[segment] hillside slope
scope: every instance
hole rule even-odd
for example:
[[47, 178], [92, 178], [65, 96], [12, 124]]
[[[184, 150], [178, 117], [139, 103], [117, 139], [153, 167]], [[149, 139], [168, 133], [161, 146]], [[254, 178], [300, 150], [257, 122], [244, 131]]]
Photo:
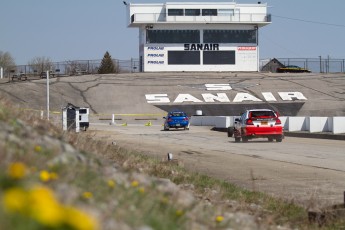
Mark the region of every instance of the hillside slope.
[[[154, 114], [161, 118], [161, 114], [173, 109], [183, 109], [191, 115], [195, 114], [196, 110], [202, 110], [205, 115], [238, 115], [243, 109], [268, 107], [279, 111], [281, 115], [288, 116], [345, 116], [345, 95], [344, 74], [287, 74], [257, 73], [140, 73], [138, 74], [92, 75], [54, 78], [50, 80], [50, 109], [54, 111], [60, 111], [68, 102], [81, 107], [85, 106], [90, 108], [92, 114], [103, 114], [109, 116], [113, 114]], [[24, 108], [39, 110], [46, 110], [46, 79], [6, 83], [0, 84], [0, 92], [4, 93], [17, 104]]]

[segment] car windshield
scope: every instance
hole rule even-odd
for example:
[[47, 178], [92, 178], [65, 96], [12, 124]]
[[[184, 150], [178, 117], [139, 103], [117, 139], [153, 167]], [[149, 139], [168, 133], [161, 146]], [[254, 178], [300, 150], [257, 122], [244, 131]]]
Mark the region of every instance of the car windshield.
[[249, 113], [249, 117], [254, 118], [272, 118], [276, 117], [275, 113], [272, 111], [252, 111]]

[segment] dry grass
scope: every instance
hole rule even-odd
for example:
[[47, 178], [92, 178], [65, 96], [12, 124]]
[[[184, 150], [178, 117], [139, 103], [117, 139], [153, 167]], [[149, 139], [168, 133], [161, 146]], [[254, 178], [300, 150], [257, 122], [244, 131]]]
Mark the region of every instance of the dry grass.
[[[109, 144], [87, 133], [76, 134], [63, 132], [57, 127], [45, 120], [41, 120], [36, 113], [16, 109], [7, 101], [1, 98], [0, 113], [0, 122], [8, 127], [8, 133], [13, 134], [13, 139], [7, 140], [0, 139], [0, 196], [4, 197], [10, 188], [19, 188], [29, 190], [35, 185], [39, 184], [48, 188], [55, 194], [57, 200], [63, 205], [69, 205], [86, 213], [88, 219], [96, 218], [103, 229], [113, 229], [134, 228], [149, 226], [153, 229], [223, 229], [231, 228], [240, 229], [245, 227], [249, 229], [275, 229], [280, 226], [302, 229], [344, 229], [344, 221], [335, 219], [327, 222], [321, 227], [314, 223], [309, 223], [306, 210], [292, 203], [277, 199], [262, 193], [246, 191], [231, 184], [207, 176], [186, 171], [183, 167], [177, 164], [162, 161]], [[0, 208], [0, 220], [3, 229], [78, 229], [78, 227], [67, 224], [48, 226], [31, 216], [18, 212], [7, 212], [3, 204]], [[145, 174], [159, 178], [167, 178], [176, 184], [180, 185], [180, 190], [192, 192], [195, 198], [190, 204], [181, 204], [181, 196], [158, 189], [159, 184], [156, 180], [148, 179], [146, 183], [142, 183], [139, 179], [143, 177], [151, 178]], [[51, 164], [52, 160], [60, 159], [62, 152], [62, 148], [52, 145], [45, 145], [45, 137], [52, 137], [61, 143], [66, 142], [80, 150], [75, 160], [68, 163], [58, 163]], [[27, 169], [26, 175], [19, 180], [11, 178], [8, 173], [8, 169], [14, 162], [21, 162]], [[254, 224], [247, 226], [237, 222], [232, 213], [245, 213], [251, 216]], [[46, 181], [42, 180], [42, 171], [56, 174], [57, 178]], [[25, 129], [26, 124], [30, 125], [34, 129]]]

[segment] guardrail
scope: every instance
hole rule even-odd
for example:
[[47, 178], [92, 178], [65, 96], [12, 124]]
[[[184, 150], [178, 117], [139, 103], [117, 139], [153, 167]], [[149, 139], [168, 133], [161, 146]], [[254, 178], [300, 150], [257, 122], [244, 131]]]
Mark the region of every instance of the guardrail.
[[[334, 134], [345, 134], [345, 117], [335, 116], [337, 117], [316, 117], [300, 116], [298, 117], [279, 117], [285, 130], [291, 132], [295, 132], [302, 131], [312, 133], [317, 133], [324, 132]], [[200, 126], [211, 126], [222, 129], [234, 125], [234, 120], [239, 117], [231, 116], [192, 116], [191, 121], [191, 125]]]

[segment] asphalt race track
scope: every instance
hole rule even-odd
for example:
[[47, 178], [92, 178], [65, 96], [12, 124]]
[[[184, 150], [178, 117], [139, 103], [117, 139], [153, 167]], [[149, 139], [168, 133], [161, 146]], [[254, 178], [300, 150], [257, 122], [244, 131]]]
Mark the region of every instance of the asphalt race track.
[[[345, 74], [323, 74], [305, 73], [301, 74], [243, 73], [132, 73], [127, 74], [70, 76], [57, 77], [50, 80], [50, 107], [52, 120], [57, 123], [61, 122], [61, 108], [70, 103], [82, 107], [89, 107], [91, 112], [90, 117], [91, 125], [88, 132], [96, 132], [98, 137], [160, 158], [165, 158], [169, 151], [189, 169], [202, 172], [208, 175], [223, 179], [252, 190], [261, 191], [303, 204], [307, 207], [315, 206], [326, 206], [343, 202], [343, 195], [345, 188], [345, 141], [287, 137], [280, 143], [270, 143], [263, 139], [251, 140], [247, 143], [235, 143], [233, 139], [227, 137], [226, 133], [211, 131], [211, 127], [191, 127], [190, 131], [162, 131], [162, 117], [171, 109], [182, 109], [192, 115], [198, 110], [202, 110], [204, 115], [237, 115], [245, 109], [256, 108], [270, 108], [278, 111], [283, 116], [345, 116]], [[0, 82], [0, 93], [10, 99], [21, 108], [28, 109], [39, 112], [46, 110], [46, 79], [9, 82], [3, 78]], [[116, 115], [116, 125], [109, 125], [113, 113]], [[145, 126], [146, 121], [151, 121], [153, 126]]]
[[247, 143], [235, 143], [234, 138], [228, 138], [225, 132], [210, 131], [210, 127], [198, 127], [192, 126], [189, 131], [180, 130], [162, 131], [163, 127], [159, 125], [147, 126], [140, 124], [124, 126], [98, 123], [92, 125], [89, 132], [96, 132], [98, 137], [128, 148], [165, 160], [169, 152], [173, 154], [173, 158], [183, 163], [188, 169], [199, 172], [228, 181], [251, 190], [265, 192], [281, 198], [294, 201], [311, 208], [318, 208], [342, 203], [345, 186], [345, 142], [334, 140], [287, 137], [281, 143], [269, 142], [265, 139], [257, 139], [251, 140]]

